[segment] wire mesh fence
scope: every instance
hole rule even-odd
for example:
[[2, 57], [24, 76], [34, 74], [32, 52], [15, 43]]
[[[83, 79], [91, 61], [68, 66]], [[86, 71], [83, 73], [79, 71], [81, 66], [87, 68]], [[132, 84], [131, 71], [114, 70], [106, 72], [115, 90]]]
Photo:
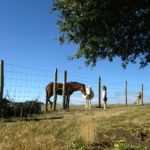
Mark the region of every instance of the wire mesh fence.
[[[4, 84], [3, 97], [6, 97], [9, 93], [10, 99], [16, 102], [20, 102], [31, 101], [37, 99], [41, 102], [46, 103], [46, 93], [45, 89], [48, 84], [52, 82], [54, 82], [54, 70], [43, 70], [26, 67], [15, 65], [4, 63]], [[115, 81], [111, 82], [106, 80], [101, 79], [101, 87], [104, 85], [107, 87], [107, 104], [125, 104], [125, 82], [119, 82]], [[91, 86], [94, 93], [94, 97], [92, 100], [91, 104], [96, 105], [98, 105], [98, 96], [99, 92], [98, 87], [98, 78], [84, 77], [79, 76], [68, 73], [67, 74], [67, 82], [77, 82], [85, 84], [86, 87]], [[141, 85], [136, 85], [129, 83], [127, 83], [127, 102], [128, 104], [132, 104], [136, 102], [138, 92], [141, 92]], [[85, 105], [85, 101], [82, 96], [82, 92], [78, 91], [72, 94], [70, 98], [70, 104], [75, 105]], [[149, 103], [150, 101], [150, 96], [149, 91], [150, 87], [144, 85], [143, 88], [143, 103]], [[58, 81], [56, 82], [63, 82], [63, 71], [58, 71]], [[62, 96], [57, 95], [57, 104], [62, 104]], [[101, 105], [103, 102], [102, 96], [102, 92], [101, 94]], [[51, 101], [53, 101], [53, 97], [51, 97]], [[100, 87], [100, 91], [101, 93], [102, 91]]]
[[8, 92], [10, 97], [16, 102], [22, 102], [29, 101], [37, 99], [44, 102], [45, 98], [45, 90], [46, 86], [49, 82], [53, 82], [54, 75], [53, 77], [52, 72], [54, 71], [50, 70], [45, 70], [35, 69], [27, 67], [20, 66], [4, 63], [5, 67], [4, 68], [4, 98], [7, 92]]

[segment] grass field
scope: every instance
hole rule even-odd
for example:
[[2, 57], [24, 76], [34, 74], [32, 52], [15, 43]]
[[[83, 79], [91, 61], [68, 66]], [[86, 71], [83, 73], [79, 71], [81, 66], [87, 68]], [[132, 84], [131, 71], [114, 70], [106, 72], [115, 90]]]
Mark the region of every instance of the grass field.
[[41, 114], [35, 114], [31, 116], [20, 118], [10, 117], [12, 118], [0, 118], [0, 149], [3, 150], [61, 150], [59, 149], [66, 150], [78, 149], [81, 150], [92, 150], [90, 149], [99, 150], [103, 149], [126, 150], [138, 150], [136, 149], [143, 150], [150, 149], [150, 104], [146, 104], [142, 105], [131, 104], [126, 107], [123, 105], [119, 104], [117, 105], [107, 105], [107, 109], [103, 110], [103, 104], [101, 109], [94, 105], [93, 104], [91, 109], [85, 109], [85, 105], [70, 105], [70, 110], [62, 110], [60, 105], [55, 106], [57, 110], [55, 112], [51, 110], [47, 113]]

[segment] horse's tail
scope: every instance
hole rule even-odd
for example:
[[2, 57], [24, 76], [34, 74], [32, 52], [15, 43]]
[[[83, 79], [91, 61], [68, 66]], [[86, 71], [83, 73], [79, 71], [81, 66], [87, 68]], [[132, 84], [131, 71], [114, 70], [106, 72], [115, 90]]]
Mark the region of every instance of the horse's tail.
[[48, 104], [49, 101], [51, 105], [51, 109], [53, 104], [49, 99], [50, 97], [49, 98], [50, 94], [49, 92], [48, 94], [47, 87], [46, 85], [46, 103]]
[[48, 98], [47, 86], [46, 87], [46, 102]]

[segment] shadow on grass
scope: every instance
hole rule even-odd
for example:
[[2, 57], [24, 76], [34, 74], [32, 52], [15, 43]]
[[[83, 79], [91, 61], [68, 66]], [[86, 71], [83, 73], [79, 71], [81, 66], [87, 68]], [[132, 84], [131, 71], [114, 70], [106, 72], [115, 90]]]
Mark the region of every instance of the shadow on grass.
[[[29, 120], [27, 117], [23, 118], [21, 118], [21, 119], [17, 117], [15, 118], [10, 118], [8, 117], [6, 118], [2, 121], [2, 118], [0, 122], [10, 122], [10, 123], [13, 122], [24, 121], [28, 122], [29, 121], [35, 121], [48, 120], [61, 119], [65, 118], [63, 117], [58, 117], [44, 118], [38, 118], [34, 117], [36, 118], [31, 118], [30, 116]], [[7, 119], [7, 120], [6, 121], [6, 119]]]

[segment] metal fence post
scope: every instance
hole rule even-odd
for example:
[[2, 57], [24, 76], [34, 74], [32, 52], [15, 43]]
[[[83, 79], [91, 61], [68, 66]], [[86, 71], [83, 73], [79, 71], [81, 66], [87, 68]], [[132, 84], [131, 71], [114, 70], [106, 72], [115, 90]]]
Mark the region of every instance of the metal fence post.
[[125, 106], [127, 106], [127, 81], [125, 81]]
[[0, 117], [2, 113], [2, 111], [1, 113], [2, 105], [3, 92], [4, 84], [4, 71], [3, 60], [1, 60], [0, 63], [1, 63], [0, 68], [0, 76], [1, 74], [0, 81]]
[[143, 104], [143, 83], [141, 86], [141, 96], [142, 106]]
[[98, 107], [101, 108], [101, 80], [99, 76], [98, 79]]
[[67, 72], [68, 71], [64, 71], [63, 85], [63, 98], [62, 109], [65, 109], [65, 98], [66, 86]]
[[55, 75], [53, 87], [53, 94], [54, 98], [53, 105], [53, 110], [55, 111], [56, 110], [56, 106], [57, 96], [57, 67], [55, 70]]

